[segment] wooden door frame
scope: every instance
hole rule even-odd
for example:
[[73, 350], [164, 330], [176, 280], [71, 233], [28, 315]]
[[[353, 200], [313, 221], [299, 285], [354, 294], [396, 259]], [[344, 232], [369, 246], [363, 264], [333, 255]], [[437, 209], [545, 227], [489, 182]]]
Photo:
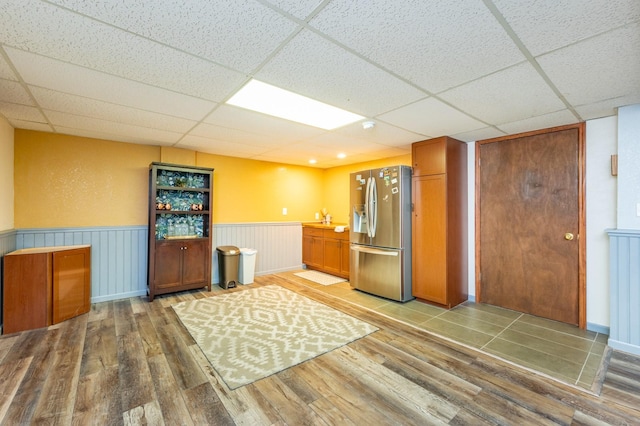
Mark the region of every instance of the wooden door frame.
[[483, 145], [543, 134], [574, 129], [578, 129], [578, 219], [579, 223], [578, 248], [578, 300], [579, 328], [586, 329], [586, 209], [585, 200], [586, 196], [585, 173], [586, 168], [585, 147], [585, 122], [581, 123], [556, 127], [477, 141], [475, 153], [475, 261], [476, 265], [475, 272], [475, 290], [477, 303], [482, 303], [481, 268], [481, 236], [480, 222], [481, 204], [480, 187], [481, 183], [480, 168], [481, 149]]

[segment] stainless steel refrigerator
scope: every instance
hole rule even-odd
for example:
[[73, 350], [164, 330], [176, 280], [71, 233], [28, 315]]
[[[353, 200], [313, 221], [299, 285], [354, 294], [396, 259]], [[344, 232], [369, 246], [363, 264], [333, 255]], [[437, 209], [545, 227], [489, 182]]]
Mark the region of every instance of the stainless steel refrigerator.
[[350, 283], [352, 288], [390, 299], [404, 302], [413, 299], [411, 281], [411, 168], [407, 166], [394, 166], [378, 169], [362, 171], [350, 174]]

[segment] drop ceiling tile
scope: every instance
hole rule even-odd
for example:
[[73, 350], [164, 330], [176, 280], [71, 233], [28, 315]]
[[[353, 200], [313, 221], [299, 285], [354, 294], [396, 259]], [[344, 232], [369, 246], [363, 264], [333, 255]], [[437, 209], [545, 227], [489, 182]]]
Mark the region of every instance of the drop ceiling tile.
[[420, 134], [408, 131], [381, 121], [374, 120], [375, 126], [371, 129], [363, 129], [361, 121], [335, 130], [332, 132], [342, 135], [392, 147], [397, 146], [401, 146], [425, 139], [425, 135]]
[[157, 146], [169, 146], [173, 144], [167, 142], [163, 142], [150, 138], [143, 134], [136, 134], [128, 133], [124, 135], [122, 134], [116, 134], [109, 132], [103, 132], [95, 130], [90, 130], [66, 127], [64, 126], [55, 126], [55, 132], [57, 133], [93, 139], [99, 139], [127, 143]]
[[305, 140], [306, 144], [311, 148], [315, 148], [323, 152], [322, 150], [330, 150], [335, 153], [342, 152], [349, 154], [371, 152], [382, 148], [382, 146], [365, 140], [328, 132], [319, 136]]
[[[0, 3], [0, 17], [5, 13], [12, 18], [0, 21], [0, 38], [6, 45], [60, 60], [144, 83], [211, 100], [219, 101], [227, 97], [231, 89], [239, 87], [246, 78], [245, 74], [228, 69], [184, 52], [80, 15], [44, 2], [29, 0], [7, 0]], [[129, 11], [134, 2], [124, 2], [113, 10]], [[81, 2], [91, 8], [96, 2]], [[203, 42], [201, 38], [193, 41]], [[158, 10], [149, 5], [149, 9]]]
[[522, 61], [524, 57], [497, 21], [481, 1], [468, 0], [460, 1], [426, 1], [404, 0], [399, 1], [377, 0], [358, 2], [347, 0], [334, 0], [309, 22], [314, 27], [386, 68], [430, 91], [436, 93]]
[[8, 119], [9, 123], [16, 129], [22, 129], [47, 132], [52, 132], [53, 130], [51, 126], [45, 123], [37, 122], [33, 122], [20, 119]]
[[633, 95], [634, 94], [605, 100], [600, 102], [592, 103], [586, 105], [576, 106], [575, 109], [583, 120], [588, 120], [610, 116], [616, 115], [618, 107], [636, 104], [640, 104], [640, 93]]
[[578, 119], [567, 109], [555, 112], [508, 123], [500, 124], [497, 127], [508, 134], [513, 134], [547, 128], [577, 123]]
[[67, 128], [76, 129], [87, 132], [95, 132], [98, 134], [107, 134], [123, 138], [118, 140], [127, 141], [128, 136], [137, 141], [146, 141], [149, 143], [175, 143], [182, 135], [178, 133], [164, 131], [143, 127], [130, 125], [59, 112], [55, 111], [45, 110], [44, 112], [49, 119], [54, 128]]
[[12, 119], [19, 119], [34, 122], [45, 123], [47, 121], [38, 108], [30, 106], [23, 105], [12, 103], [0, 102], [0, 114], [7, 118]]
[[492, 0], [519, 38], [534, 56], [574, 43], [636, 21], [640, 20], [640, 3], [636, 0], [591, 0], [577, 3], [573, 0], [556, 0], [517, 2], [510, 0]]
[[313, 164], [308, 163], [308, 161], [292, 156], [288, 157], [284, 157], [276, 153], [272, 155], [264, 155], [264, 154], [252, 156], [249, 158], [256, 161], [261, 161], [275, 163], [286, 164], [298, 166], [311, 167], [321, 169], [326, 168], [320, 162]]
[[571, 104], [582, 105], [598, 102], [631, 94], [640, 94], [640, 23], [636, 23], [581, 42], [539, 57], [537, 59], [545, 73], [549, 76], [556, 86]]
[[246, 158], [251, 156], [261, 154], [269, 149], [259, 146], [249, 145], [240, 143], [221, 140], [193, 135], [187, 135], [174, 146], [178, 148], [189, 149], [205, 153], [228, 156]]
[[364, 116], [373, 116], [425, 97], [425, 93], [406, 83], [308, 30], [303, 30], [292, 40], [267, 64], [255, 75], [256, 79], [281, 87]]
[[462, 141], [467, 142], [471, 142], [498, 137], [506, 135], [506, 133], [494, 127], [488, 127], [479, 129], [467, 132], [451, 135], [452, 138]]
[[189, 134], [194, 136], [233, 143], [243, 144], [266, 148], [282, 146], [290, 141], [284, 141], [276, 137], [269, 135], [258, 134], [244, 130], [202, 123], [191, 130]]
[[[23, 79], [29, 84], [54, 89], [61, 92], [159, 113], [199, 121], [210, 112], [216, 103], [140, 83], [81, 67], [15, 49], [7, 48], [7, 52]], [[47, 69], [46, 73], [40, 71]]]
[[20, 104], [24, 105], [35, 106], [29, 94], [20, 83], [16, 81], [4, 80], [0, 80], [0, 101]]
[[309, 16], [322, 2], [322, 0], [267, 0], [265, 1], [292, 15], [298, 18], [303, 20]]
[[13, 71], [2, 55], [0, 53], [0, 79], [12, 80], [16, 81], [17, 79]]
[[223, 127], [239, 129], [262, 135], [267, 135], [285, 141], [293, 141], [318, 135], [326, 131], [315, 127], [301, 124], [236, 107], [222, 104], [211, 113], [204, 121], [205, 123]]
[[196, 125], [196, 121], [174, 117], [101, 101], [63, 93], [33, 86], [29, 89], [40, 106], [45, 109], [120, 123], [143, 127], [154, 128], [160, 130], [183, 133], [188, 131]]
[[250, 72], [269, 56], [297, 27], [296, 23], [257, 2], [227, 0], [205, 1], [143, 0], [134, 2], [123, 0], [115, 2], [89, 2], [82, 0], [54, 0], [53, 2], [112, 25], [142, 36], [244, 72]]
[[457, 110], [435, 98], [428, 98], [418, 102], [402, 107], [394, 111], [379, 116], [379, 119], [391, 124], [409, 131], [425, 135], [425, 139], [429, 137], [434, 137], [464, 132], [485, 127], [485, 124]]
[[438, 96], [460, 109], [488, 123], [495, 124], [521, 120], [566, 108], [564, 104], [529, 63], [526, 62], [487, 76], [445, 92]]

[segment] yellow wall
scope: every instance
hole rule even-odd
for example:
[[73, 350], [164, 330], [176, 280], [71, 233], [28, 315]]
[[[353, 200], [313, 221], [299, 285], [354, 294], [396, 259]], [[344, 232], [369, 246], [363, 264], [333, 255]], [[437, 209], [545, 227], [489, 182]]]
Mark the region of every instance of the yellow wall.
[[[349, 173], [360, 170], [411, 163], [410, 155], [323, 170], [309, 167], [288, 165], [207, 154], [174, 148], [131, 144], [18, 129], [15, 134], [15, 228], [28, 228], [143, 225], [147, 224], [148, 186], [148, 170], [150, 162], [157, 161], [214, 168], [213, 223], [273, 222], [286, 221], [314, 221], [315, 213], [326, 207], [336, 223], [347, 223], [349, 210]], [[287, 208], [287, 215], [283, 215], [283, 208]]]
[[14, 156], [14, 129], [4, 118], [0, 117], [0, 181], [2, 188], [0, 191], [0, 231], [9, 230], [14, 228], [14, 164], [13, 160]]
[[[297, 221], [311, 221], [322, 200], [323, 174], [322, 170], [306, 167], [290, 165], [197, 153], [197, 166], [214, 168], [214, 200], [213, 223]], [[281, 210], [286, 207], [288, 215], [283, 215]]]
[[[18, 129], [15, 133], [15, 228], [26, 228], [147, 225], [148, 171], [150, 162], [157, 161], [214, 168], [214, 200], [213, 223], [299, 221], [310, 221], [323, 204], [323, 171], [319, 169], [219, 156], [172, 148], [131, 144]], [[282, 215], [283, 206], [287, 208], [288, 214]]]
[[142, 225], [147, 223], [148, 189], [148, 163], [160, 160], [160, 147], [123, 143], [17, 129], [15, 133], [15, 228], [23, 228]]
[[386, 159], [331, 168], [324, 171], [324, 192], [323, 199], [325, 200], [323, 205], [332, 216], [332, 221], [336, 223], [347, 223], [349, 212], [349, 174], [355, 172], [370, 169], [399, 165], [406, 165], [411, 166], [411, 154]]

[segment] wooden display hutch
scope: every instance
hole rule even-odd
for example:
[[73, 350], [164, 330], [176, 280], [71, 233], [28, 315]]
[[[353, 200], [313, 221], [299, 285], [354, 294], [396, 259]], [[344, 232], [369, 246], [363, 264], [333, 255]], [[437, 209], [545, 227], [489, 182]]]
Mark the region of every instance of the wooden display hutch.
[[149, 228], [148, 289], [149, 301], [153, 301], [155, 295], [206, 287], [211, 291], [211, 259], [212, 253], [211, 220], [213, 177], [213, 169], [154, 162], [150, 165], [149, 178]]
[[446, 136], [412, 144], [412, 161], [413, 165], [412, 194], [414, 209], [412, 220], [412, 292], [414, 297], [450, 308], [468, 299], [467, 231], [467, 144]]
[[4, 255], [3, 333], [6, 334], [50, 326], [90, 311], [91, 272], [91, 249], [89, 245], [77, 245], [21, 249]]

